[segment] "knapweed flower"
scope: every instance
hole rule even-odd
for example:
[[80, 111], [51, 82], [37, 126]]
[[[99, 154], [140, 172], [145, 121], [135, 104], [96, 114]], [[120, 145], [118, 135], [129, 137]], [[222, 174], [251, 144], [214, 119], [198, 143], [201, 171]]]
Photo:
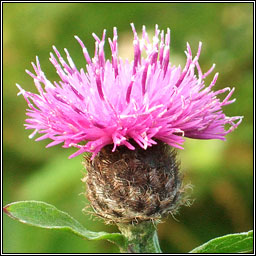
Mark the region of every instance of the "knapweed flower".
[[[37, 133], [44, 134], [36, 141], [48, 138], [53, 141], [47, 147], [63, 143], [64, 148], [73, 147], [79, 148], [77, 152], [69, 157], [73, 157], [85, 152], [92, 152], [84, 156], [87, 174], [84, 180], [87, 185], [87, 196], [96, 214], [104, 218], [107, 222], [130, 223], [159, 219], [169, 213], [175, 213], [179, 206], [186, 203], [184, 192], [187, 186], [183, 186], [178, 164], [175, 158], [175, 153], [168, 145], [174, 148], [181, 148], [185, 137], [201, 139], [225, 139], [226, 134], [234, 130], [243, 121], [241, 116], [228, 117], [222, 112], [222, 107], [236, 101], [230, 99], [234, 89], [227, 88], [216, 91], [212, 90], [218, 76], [218, 72], [207, 88], [204, 83], [204, 79], [214, 70], [214, 64], [207, 73], [202, 72], [198, 61], [202, 45], [200, 41], [196, 56], [193, 58], [189, 43], [186, 50], [187, 61], [184, 69], [171, 65], [169, 61], [170, 53], [170, 29], [166, 34], [155, 26], [155, 34], [151, 43], [144, 26], [142, 32], [142, 39], [139, 38], [133, 24], [131, 24], [134, 35], [134, 60], [130, 62], [118, 57], [117, 31], [114, 27], [113, 40], [109, 39], [112, 56], [112, 60], [106, 60], [104, 55], [105, 29], [101, 39], [94, 34], [95, 41], [95, 53], [92, 59], [82, 41], [75, 36], [82, 48], [86, 63], [86, 69], [77, 69], [66, 49], [66, 62], [54, 46], [53, 48], [57, 58], [51, 53], [50, 60], [56, 69], [60, 78], [59, 82], [50, 82], [46, 77], [41, 69], [38, 58], [36, 64], [32, 63], [35, 73], [27, 72], [33, 79], [39, 94], [28, 92], [17, 85], [28, 104], [26, 129], [35, 129], [30, 138]], [[217, 95], [230, 91], [222, 102]]]
[[[33, 133], [28, 137], [32, 138], [36, 133], [44, 134], [35, 141], [49, 138], [53, 141], [46, 146], [48, 147], [63, 143], [65, 148], [74, 147], [80, 149], [69, 157], [73, 157], [85, 152], [92, 152], [94, 158], [100, 150], [107, 145], [112, 144], [114, 152], [118, 146], [124, 145], [132, 151], [136, 148], [131, 141], [135, 141], [141, 148], [146, 149], [159, 141], [166, 143], [173, 147], [181, 148], [185, 137], [200, 139], [219, 139], [224, 140], [226, 135], [237, 127], [242, 121], [242, 116], [228, 117], [223, 113], [222, 107], [235, 101], [230, 99], [234, 89], [226, 88], [216, 91], [212, 90], [218, 76], [217, 72], [209, 86], [205, 86], [204, 79], [214, 70], [214, 64], [207, 73], [202, 72], [198, 62], [202, 45], [200, 41], [197, 53], [193, 59], [189, 43], [186, 50], [187, 61], [184, 69], [171, 65], [169, 61], [170, 55], [170, 30], [165, 34], [156, 27], [152, 43], [143, 27], [142, 36], [140, 40], [133, 24], [131, 24], [134, 35], [134, 60], [130, 62], [118, 57], [117, 32], [115, 27], [113, 31], [113, 40], [109, 39], [112, 56], [111, 60], [105, 60], [104, 49], [106, 31], [104, 29], [102, 40], [93, 34], [95, 41], [95, 53], [92, 59], [82, 41], [75, 36], [82, 48], [86, 63], [86, 69], [77, 69], [66, 49], [67, 62], [61, 55], [54, 46], [53, 48], [57, 58], [51, 53], [50, 60], [54, 66], [60, 78], [58, 82], [50, 82], [41, 69], [38, 58], [36, 58], [36, 64], [32, 63], [35, 73], [27, 72], [33, 79], [39, 94], [28, 92], [17, 85], [28, 104], [26, 129], [34, 129]], [[222, 102], [217, 95], [230, 91]], [[147, 57], [141, 57], [144, 50]]]

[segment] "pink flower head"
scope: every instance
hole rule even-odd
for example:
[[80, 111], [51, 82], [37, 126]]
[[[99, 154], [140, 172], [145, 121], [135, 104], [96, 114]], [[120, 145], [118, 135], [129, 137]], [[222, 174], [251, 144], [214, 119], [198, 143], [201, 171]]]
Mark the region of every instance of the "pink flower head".
[[[35, 73], [25, 70], [33, 78], [39, 94], [28, 92], [17, 85], [28, 104], [26, 129], [34, 129], [33, 133], [28, 137], [32, 138], [37, 132], [44, 135], [35, 140], [37, 141], [49, 138], [53, 141], [46, 147], [64, 143], [63, 148], [74, 147], [80, 149], [69, 158], [85, 152], [92, 152], [94, 157], [103, 147], [109, 144], [113, 144], [113, 152], [119, 145], [124, 145], [133, 151], [134, 147], [128, 140], [132, 139], [144, 149], [156, 143], [155, 138], [177, 148], [181, 148], [185, 137], [201, 139], [218, 139], [225, 140], [225, 135], [234, 130], [242, 121], [242, 116], [228, 117], [222, 112], [222, 107], [235, 101], [230, 99], [234, 89], [226, 88], [216, 91], [212, 90], [218, 76], [217, 72], [208, 87], [205, 87], [204, 78], [213, 71], [215, 64], [206, 73], [202, 72], [198, 61], [202, 45], [201, 41], [196, 55], [193, 59], [189, 43], [186, 50], [187, 61], [184, 69], [171, 65], [169, 61], [170, 53], [170, 30], [165, 34], [156, 27], [152, 43], [149, 38], [143, 25], [142, 36], [140, 40], [133, 24], [131, 24], [134, 35], [134, 59], [131, 63], [118, 57], [117, 28], [113, 30], [113, 40], [108, 39], [112, 54], [112, 60], [105, 60], [104, 49], [106, 31], [104, 29], [102, 40], [94, 34], [95, 42], [95, 53], [92, 59], [82, 41], [76, 35], [75, 37], [81, 46], [86, 62], [86, 71], [77, 69], [66, 49], [65, 50], [67, 62], [53, 45], [53, 49], [57, 58], [50, 52], [50, 61], [54, 66], [60, 78], [59, 82], [49, 82], [41, 69], [38, 58], [36, 58], [36, 64], [32, 63]], [[230, 91], [222, 102], [217, 95], [227, 92]], [[144, 50], [147, 57], [141, 57]], [[230, 127], [225, 127], [226, 123]]]

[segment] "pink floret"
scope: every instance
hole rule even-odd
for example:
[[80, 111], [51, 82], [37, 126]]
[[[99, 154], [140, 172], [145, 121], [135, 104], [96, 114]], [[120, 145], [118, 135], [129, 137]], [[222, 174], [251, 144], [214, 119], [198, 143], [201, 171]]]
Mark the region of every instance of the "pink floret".
[[[202, 45], [200, 41], [197, 55], [193, 58], [189, 43], [186, 50], [187, 62], [183, 70], [170, 64], [170, 29], [164, 36], [164, 31], [160, 31], [156, 24], [155, 33], [152, 44], [143, 26], [142, 39], [139, 39], [133, 24], [131, 24], [134, 35], [134, 60], [129, 62], [118, 57], [117, 32], [115, 27], [113, 31], [113, 39], [108, 39], [112, 54], [112, 60], [106, 60], [104, 55], [105, 29], [101, 40], [94, 33], [95, 43], [95, 56], [91, 58], [82, 41], [76, 35], [75, 37], [81, 46], [87, 63], [86, 71], [77, 69], [66, 49], [66, 62], [54, 46], [53, 49], [57, 58], [51, 52], [50, 59], [60, 78], [59, 82], [49, 82], [41, 69], [38, 58], [36, 58], [36, 64], [32, 63], [34, 74], [29, 71], [25, 71], [33, 78], [39, 94], [28, 92], [17, 85], [28, 104], [26, 124], [26, 129], [34, 129], [34, 132], [28, 137], [32, 138], [36, 133], [44, 134], [35, 140], [37, 141], [49, 138], [53, 141], [46, 147], [64, 143], [63, 148], [74, 147], [80, 149], [69, 158], [87, 152], [92, 152], [94, 157], [103, 147], [109, 144], [113, 144], [113, 152], [119, 145], [124, 145], [133, 151], [134, 147], [129, 141], [133, 139], [138, 145], [145, 149], [160, 140], [175, 148], [181, 148], [185, 137], [200, 139], [218, 139], [225, 140], [225, 135], [234, 130], [241, 123], [243, 116], [228, 117], [222, 112], [222, 107], [235, 101], [230, 99], [234, 89], [227, 88], [216, 91], [212, 90], [218, 76], [217, 72], [208, 87], [205, 87], [204, 80], [214, 69], [214, 64], [207, 73], [202, 72], [198, 62]], [[220, 101], [217, 96], [228, 91], [229, 92], [224, 100]], [[146, 51], [146, 58], [142, 57], [142, 51]], [[226, 123], [230, 127], [225, 127]]]

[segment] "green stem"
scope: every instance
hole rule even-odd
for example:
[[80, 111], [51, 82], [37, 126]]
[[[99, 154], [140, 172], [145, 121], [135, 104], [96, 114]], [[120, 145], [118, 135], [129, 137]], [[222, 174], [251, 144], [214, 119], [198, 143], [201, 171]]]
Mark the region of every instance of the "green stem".
[[122, 253], [161, 253], [161, 250], [159, 244], [158, 237], [156, 229], [156, 224], [151, 221], [146, 221], [141, 223], [133, 224], [117, 224], [118, 227], [121, 232], [125, 237], [127, 242], [126, 243], [125, 247], [124, 247], [120, 249]]

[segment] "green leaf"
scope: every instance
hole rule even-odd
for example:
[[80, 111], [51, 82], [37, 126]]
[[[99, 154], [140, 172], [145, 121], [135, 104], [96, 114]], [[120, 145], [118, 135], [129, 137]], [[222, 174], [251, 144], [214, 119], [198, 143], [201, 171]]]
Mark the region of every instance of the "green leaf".
[[253, 231], [250, 231], [246, 232], [227, 235], [213, 239], [189, 252], [192, 253], [245, 253], [252, 252], [253, 250]]
[[68, 231], [78, 236], [92, 240], [100, 240], [105, 239], [115, 243], [119, 246], [123, 247], [125, 243], [125, 239], [123, 235], [119, 233], [115, 233], [97, 232], [90, 231], [85, 228], [75, 219], [64, 212], [59, 210], [55, 207], [51, 205], [44, 202], [34, 201], [20, 201], [9, 204], [4, 207], [4, 211], [8, 216], [21, 222], [30, 225], [43, 228], [50, 229], [55, 229]]

